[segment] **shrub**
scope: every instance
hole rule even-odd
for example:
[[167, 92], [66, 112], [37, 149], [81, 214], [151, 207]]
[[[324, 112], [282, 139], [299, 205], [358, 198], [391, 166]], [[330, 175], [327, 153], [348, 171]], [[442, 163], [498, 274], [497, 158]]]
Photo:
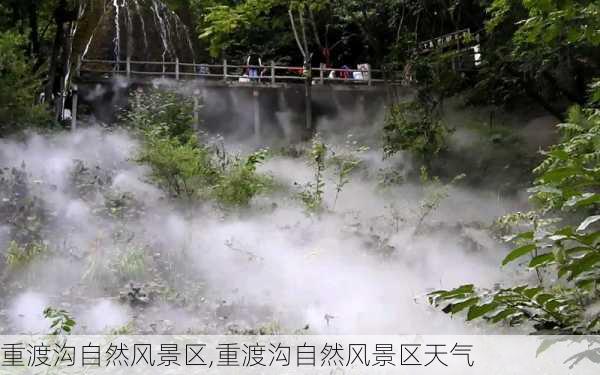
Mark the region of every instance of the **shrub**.
[[137, 160], [150, 166], [152, 180], [173, 197], [191, 200], [199, 198], [205, 195], [210, 187], [216, 184], [219, 179], [219, 173], [212, 163], [211, 156], [206, 148], [200, 145], [195, 137], [191, 137], [184, 143], [175, 138], [153, 133], [146, 136]]
[[50, 307], [47, 307], [43, 313], [44, 317], [51, 320], [51, 329], [50, 334], [53, 335], [70, 334], [73, 328], [76, 324], [75, 320], [71, 316], [66, 310], [61, 310]]
[[386, 116], [384, 127], [384, 153], [388, 156], [392, 155], [400, 151], [407, 151], [411, 153], [422, 160], [425, 166], [429, 168], [430, 163], [440, 152], [446, 148], [447, 137], [450, 131], [435, 113], [433, 109], [419, 101], [412, 101], [412, 102], [393, 104], [389, 109]]
[[[479, 289], [470, 284], [455, 289], [437, 291], [430, 294], [430, 302], [437, 306], [444, 304], [443, 311], [452, 314], [467, 310], [467, 320], [482, 318], [492, 323], [507, 322], [512, 325], [533, 321], [536, 331], [569, 334], [596, 334], [600, 332], [600, 316], [591, 308], [600, 301], [599, 285], [600, 277], [600, 239], [598, 207], [600, 200], [600, 164], [600, 110], [592, 107], [584, 109], [575, 106], [569, 113], [569, 123], [559, 125], [563, 132], [563, 140], [547, 152], [545, 159], [535, 171], [538, 176], [534, 186], [530, 191], [534, 200], [541, 205], [539, 212], [512, 215], [502, 220], [504, 227], [519, 227], [527, 230], [505, 238], [516, 246], [503, 260], [503, 265], [522, 260], [528, 269], [536, 272], [538, 284], [494, 289]], [[566, 224], [559, 218], [545, 217], [552, 213], [560, 213]], [[577, 225], [570, 225], [573, 220]]]
[[319, 212], [323, 210], [324, 190], [325, 187], [324, 174], [326, 168], [327, 146], [321, 139], [319, 134], [316, 134], [312, 140], [311, 148], [308, 154], [309, 157], [308, 164], [314, 168], [314, 180], [303, 187], [299, 194], [299, 197], [309, 212]]
[[0, 32], [0, 104], [0, 135], [10, 133], [29, 125], [39, 125], [50, 122], [50, 116], [43, 106], [35, 104], [35, 97], [40, 85], [40, 80], [32, 73], [33, 69], [25, 54], [25, 39], [20, 35], [10, 32]]
[[219, 176], [219, 181], [214, 188], [214, 194], [217, 200], [222, 204], [228, 206], [247, 206], [253, 197], [269, 189], [272, 184], [271, 179], [267, 176], [256, 173], [257, 166], [263, 162], [267, 154], [266, 150], [262, 150], [252, 154], [244, 160], [239, 159], [231, 163], [225, 171]]
[[125, 122], [141, 134], [142, 144], [137, 160], [150, 166], [152, 180], [172, 197], [191, 201], [200, 199], [213, 198], [225, 206], [247, 206], [254, 196], [265, 191], [271, 179], [256, 172], [257, 165], [263, 162], [266, 155], [265, 151], [256, 152], [243, 159], [229, 155], [224, 149], [209, 146], [200, 142], [193, 126], [193, 105], [189, 99], [179, 94], [161, 91], [152, 91], [147, 94], [136, 93], [133, 99], [134, 103], [131, 109], [123, 115]]
[[37, 258], [46, 254], [49, 252], [48, 246], [42, 242], [31, 242], [20, 246], [16, 241], [11, 241], [8, 246], [5, 257], [6, 263], [10, 269], [20, 269], [29, 264]]

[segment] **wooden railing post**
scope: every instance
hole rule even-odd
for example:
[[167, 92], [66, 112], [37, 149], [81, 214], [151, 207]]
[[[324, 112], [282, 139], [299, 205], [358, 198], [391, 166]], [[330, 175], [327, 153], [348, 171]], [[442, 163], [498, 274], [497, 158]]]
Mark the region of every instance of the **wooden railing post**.
[[166, 69], [164, 59], [162, 62], [162, 78], [166, 77], [165, 76]]
[[130, 78], [131, 74], [131, 57], [129, 56], [127, 56], [126, 63], [126, 75], [128, 79]]
[[228, 73], [228, 68], [227, 61], [225, 58], [223, 61], [223, 80], [226, 81], [227, 81]]
[[175, 63], [175, 74], [176, 80], [179, 80], [180, 78], [180, 71], [179, 58], [176, 58]]
[[372, 72], [371, 65], [369, 64], [367, 64], [367, 72], [368, 82], [368, 86], [371, 86], [372, 84]]
[[271, 83], [274, 84], [276, 83], [275, 64], [273, 60], [271, 60], [271, 67], [270, 71], [271, 77]]

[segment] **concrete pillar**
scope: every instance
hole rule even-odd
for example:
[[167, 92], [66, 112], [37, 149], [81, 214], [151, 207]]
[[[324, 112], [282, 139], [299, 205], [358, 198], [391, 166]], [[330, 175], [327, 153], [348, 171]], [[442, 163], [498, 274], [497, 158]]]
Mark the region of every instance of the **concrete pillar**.
[[78, 87], [75, 83], [72, 88], [72, 102], [71, 117], [72, 115], [71, 122], [71, 130], [74, 131], [77, 129], [77, 118], [78, 96]]
[[259, 98], [259, 92], [256, 88], [253, 91], [253, 95], [254, 129], [254, 134], [256, 139], [259, 140], [261, 135], [260, 103]]
[[200, 91], [196, 89], [193, 93], [193, 106], [194, 104], [193, 111], [193, 117], [194, 121], [193, 124], [194, 130], [198, 131], [200, 118], [199, 119], [200, 103], [201, 102], [200, 95]]

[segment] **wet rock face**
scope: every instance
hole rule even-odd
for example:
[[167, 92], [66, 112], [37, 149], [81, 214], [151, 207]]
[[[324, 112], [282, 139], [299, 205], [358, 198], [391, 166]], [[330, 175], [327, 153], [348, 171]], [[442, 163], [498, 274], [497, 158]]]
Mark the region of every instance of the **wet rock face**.
[[181, 62], [190, 63], [194, 61], [193, 45], [188, 28], [175, 13], [171, 10], [160, 0], [93, 0], [88, 3], [83, 16], [79, 23], [79, 31], [75, 37], [75, 44], [79, 54], [87, 59], [125, 61], [128, 57], [135, 61], [175, 61], [176, 57]]

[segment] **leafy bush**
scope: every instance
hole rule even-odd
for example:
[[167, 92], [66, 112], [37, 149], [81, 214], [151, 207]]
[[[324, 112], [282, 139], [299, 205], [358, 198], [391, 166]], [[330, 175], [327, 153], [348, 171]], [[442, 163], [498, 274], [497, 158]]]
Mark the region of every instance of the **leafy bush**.
[[193, 127], [193, 105], [188, 98], [175, 93], [160, 91], [152, 91], [148, 94], [136, 93], [133, 99], [134, 105], [124, 116], [125, 121], [142, 135], [142, 145], [137, 160], [150, 166], [152, 180], [173, 197], [191, 201], [201, 199], [214, 198], [220, 203], [226, 206], [247, 206], [254, 196], [263, 192], [269, 184], [270, 178], [258, 173], [256, 168], [266, 157], [266, 151], [256, 152], [243, 159], [229, 155], [224, 150], [201, 143]]
[[66, 310], [55, 309], [51, 307], [47, 307], [43, 313], [44, 317], [52, 321], [51, 326], [51, 330], [50, 334], [53, 335], [70, 334], [73, 328], [76, 324], [75, 320], [74, 320]]
[[28, 125], [38, 125], [50, 122], [50, 117], [43, 106], [34, 104], [36, 92], [40, 86], [40, 80], [32, 73], [33, 69], [25, 54], [25, 46], [26, 42], [23, 36], [10, 32], [0, 32], [0, 104], [0, 135], [12, 132]]
[[120, 254], [114, 265], [117, 273], [122, 279], [128, 280], [141, 278], [144, 274], [146, 270], [145, 253], [144, 248], [134, 246], [126, 248], [123, 253]]
[[144, 143], [138, 157], [138, 161], [149, 165], [151, 169], [151, 177], [156, 183], [173, 197], [191, 200], [206, 196], [208, 188], [216, 184], [219, 178], [219, 173], [212, 163], [211, 157], [207, 149], [199, 144], [195, 137], [191, 137], [184, 143], [175, 138], [163, 136], [149, 131], [145, 137]]
[[31, 263], [35, 259], [49, 252], [48, 246], [42, 242], [31, 242], [20, 246], [16, 241], [11, 241], [8, 246], [5, 257], [6, 263], [10, 269], [20, 269]]
[[309, 154], [309, 163], [314, 169], [314, 181], [309, 183], [303, 187], [299, 194], [299, 197], [309, 212], [318, 212], [323, 209], [324, 189], [325, 187], [324, 174], [326, 167], [327, 145], [323, 142], [317, 133], [313, 138], [311, 148]]
[[343, 189], [350, 181], [350, 176], [359, 166], [361, 162], [357, 155], [368, 150], [368, 147], [364, 146], [358, 146], [358, 142], [352, 139], [352, 134], [349, 134], [346, 141], [345, 150], [339, 151], [338, 152], [332, 151], [332, 154], [330, 158], [330, 163], [335, 167], [335, 190], [336, 192], [333, 204], [334, 210], [339, 197], [339, 196]]
[[123, 113], [123, 119], [126, 125], [135, 129], [140, 130], [145, 134], [149, 134], [155, 137], [168, 138], [172, 138], [184, 144], [195, 135], [194, 128], [194, 117], [193, 113], [194, 107], [193, 101], [188, 97], [174, 92], [156, 89], [152, 89], [146, 92], [139, 90], [134, 92], [131, 96], [132, 107]]
[[219, 177], [219, 181], [214, 187], [214, 195], [219, 202], [227, 206], [247, 206], [253, 197], [269, 189], [272, 183], [271, 179], [267, 176], [256, 173], [257, 166], [263, 162], [267, 154], [266, 150], [261, 150], [250, 155], [244, 160], [237, 160], [231, 163], [225, 171]]
[[395, 104], [390, 107], [386, 116], [384, 128], [384, 153], [389, 156], [401, 151], [407, 151], [411, 153], [422, 160], [425, 166], [429, 167], [431, 160], [446, 148], [447, 137], [450, 131], [429, 106], [423, 104], [419, 101], [413, 101], [411, 102]]
[[[525, 285], [506, 288], [478, 289], [471, 285], [465, 285], [450, 291], [437, 291], [430, 294], [430, 301], [435, 305], [446, 304], [442, 311], [453, 314], [468, 309], [467, 320], [482, 318], [494, 323], [503, 321], [513, 325], [533, 320], [536, 331], [575, 334], [600, 333], [600, 316], [590, 308], [600, 300], [598, 285], [600, 278], [600, 233], [596, 224], [600, 221], [598, 210], [600, 182], [600, 110], [592, 107], [584, 109], [575, 106], [569, 113], [569, 123], [559, 125], [564, 135], [561, 143], [553, 147], [546, 154], [546, 158], [535, 171], [538, 176], [534, 187], [530, 191], [535, 201], [541, 204], [540, 211], [523, 214], [515, 214], [503, 219], [504, 226], [528, 229], [506, 238], [517, 246], [504, 258], [503, 265], [524, 260], [528, 269], [536, 272], [538, 282], [535, 286]], [[560, 218], [544, 217], [551, 212], [562, 212], [565, 223]]]
[[0, 222], [6, 225], [10, 228], [10, 237], [19, 244], [25, 244], [33, 242], [40, 242], [45, 235], [44, 230], [50, 219], [50, 215], [39, 195], [34, 189], [26, 170], [25, 164], [18, 168], [8, 168], [0, 169]]

